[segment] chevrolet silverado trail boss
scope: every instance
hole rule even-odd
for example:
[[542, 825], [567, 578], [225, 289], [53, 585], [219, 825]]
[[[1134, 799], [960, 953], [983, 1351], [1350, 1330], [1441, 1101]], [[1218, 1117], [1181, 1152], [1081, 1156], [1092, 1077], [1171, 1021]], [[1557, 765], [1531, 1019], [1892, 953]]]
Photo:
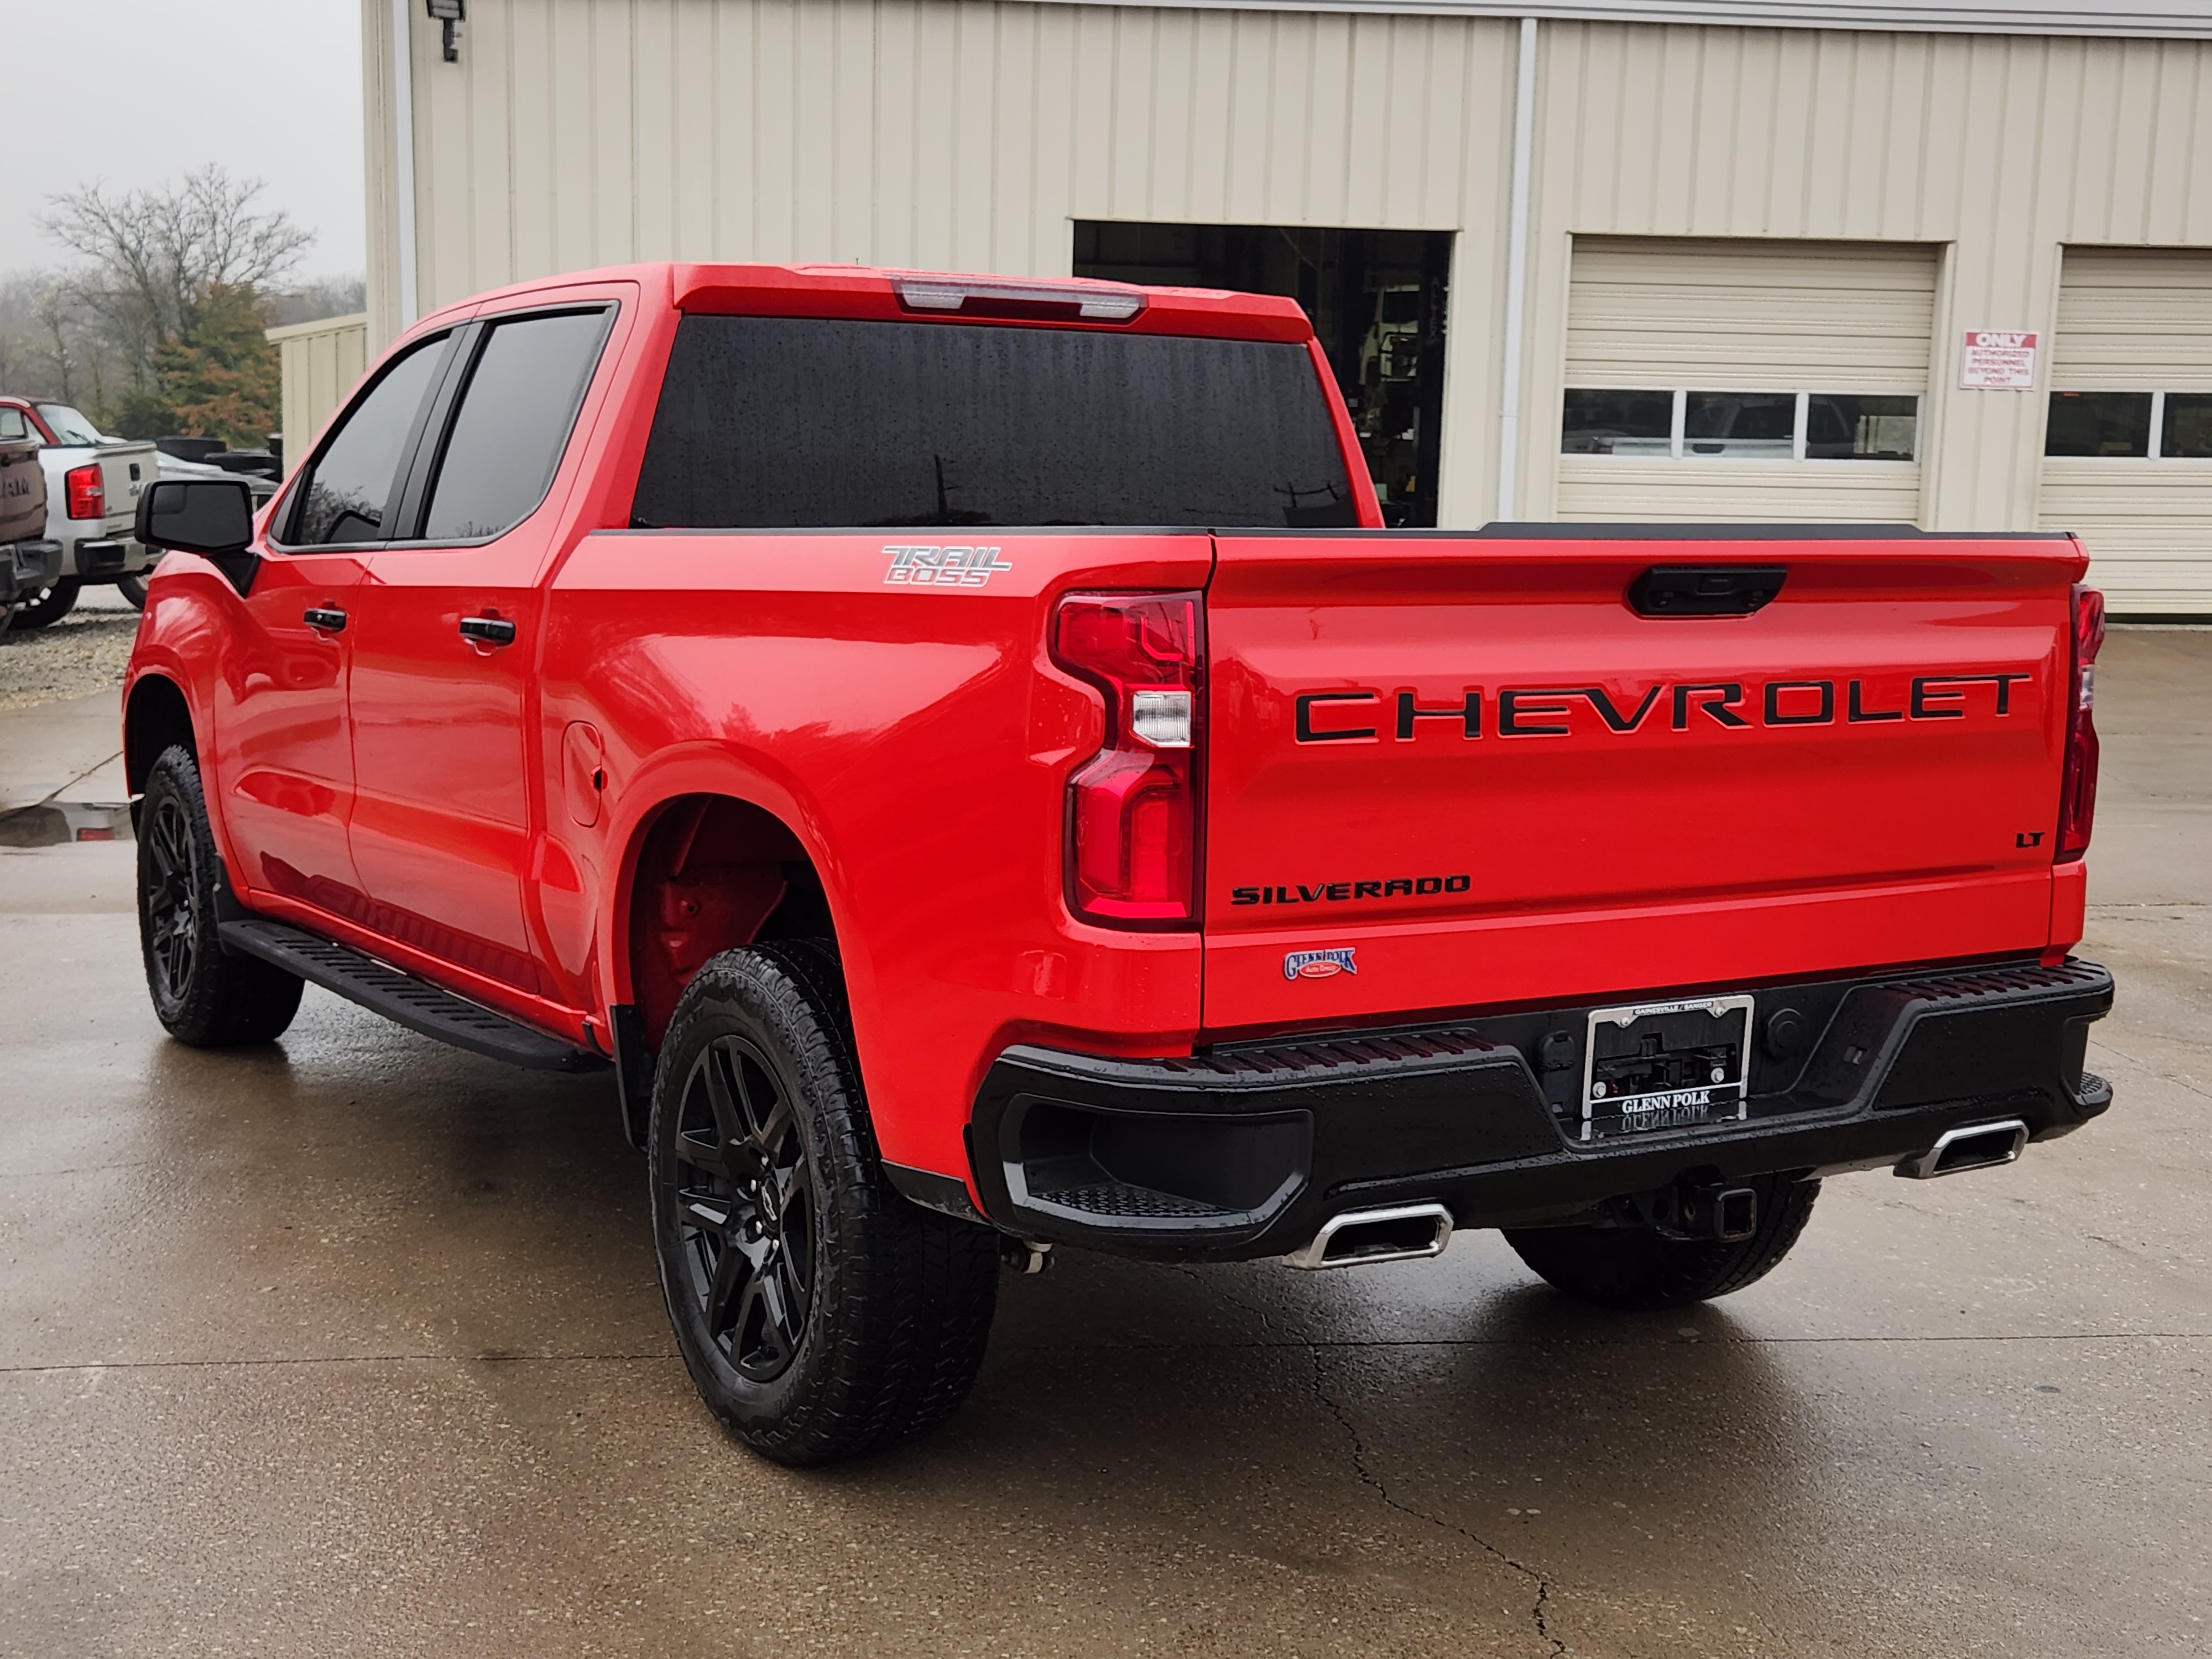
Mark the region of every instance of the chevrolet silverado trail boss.
[[2076, 957], [2097, 757], [2090, 695], [2102, 610], [2069, 537], [1928, 535], [1906, 528], [1494, 525], [1479, 532], [1385, 532], [1330, 369], [1295, 304], [1244, 294], [822, 268], [659, 264], [529, 283], [437, 312], [387, 351], [257, 520], [241, 480], [149, 483], [138, 539], [161, 549], [128, 678], [124, 741], [139, 814], [139, 910], [153, 1004], [172, 1034], [207, 1048], [276, 1037], [311, 980], [426, 1032], [528, 1066], [612, 1068], [623, 1130], [647, 1153], [654, 1246], [678, 1345], [704, 1401], [746, 1444], [787, 1463], [820, 1462], [896, 1443], [949, 1417], [980, 1364], [1000, 1267], [1065, 1244], [1178, 1261], [1280, 1256], [1314, 1268], [1435, 1255], [1455, 1228], [1493, 1227], [1553, 1285], [1607, 1307], [1657, 1308], [1729, 1293], [1769, 1271], [1798, 1238], [1824, 1176], [1876, 1167], [1923, 1178], [2005, 1163], [2106, 1109], [2111, 1090], [2083, 1062], [2112, 981]]

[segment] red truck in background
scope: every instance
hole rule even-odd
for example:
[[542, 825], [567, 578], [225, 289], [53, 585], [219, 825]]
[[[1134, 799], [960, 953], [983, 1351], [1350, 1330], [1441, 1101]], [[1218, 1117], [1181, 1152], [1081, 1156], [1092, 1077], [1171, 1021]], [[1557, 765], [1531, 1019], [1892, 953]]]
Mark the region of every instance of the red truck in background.
[[745, 1443], [793, 1464], [848, 1457], [927, 1430], [957, 1409], [981, 1360], [1000, 1267], [1063, 1244], [1189, 1261], [1279, 1256], [1316, 1268], [1437, 1254], [1455, 1228], [1495, 1227], [1553, 1285], [1609, 1307], [1665, 1307], [1738, 1289], [1781, 1260], [1828, 1174], [1882, 1167], [1923, 1177], [2005, 1163], [2106, 1109], [2111, 1090], [2083, 1065], [2112, 979], [2077, 957], [2097, 757], [2090, 697], [2102, 608], [2069, 537], [1928, 535], [1904, 527], [1494, 525], [1479, 532], [1385, 532], [1328, 368], [1295, 304], [1252, 295], [828, 269], [660, 264], [526, 284], [438, 312], [386, 352], [256, 523], [242, 482], [155, 483], [141, 499], [139, 539], [173, 551], [151, 582], [125, 700], [149, 987], [169, 1031], [208, 1048], [275, 1038], [312, 980], [426, 1032], [529, 1066], [613, 1067], [625, 1132], [647, 1153], [654, 1241], [678, 1341], [704, 1400]]

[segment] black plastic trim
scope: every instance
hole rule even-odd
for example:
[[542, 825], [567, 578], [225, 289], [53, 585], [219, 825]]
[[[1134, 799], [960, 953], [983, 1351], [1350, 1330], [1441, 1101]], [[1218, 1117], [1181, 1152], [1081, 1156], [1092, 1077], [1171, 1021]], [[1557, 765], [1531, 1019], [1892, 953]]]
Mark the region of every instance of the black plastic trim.
[[219, 923], [219, 939], [226, 946], [261, 958], [422, 1034], [490, 1057], [534, 1069], [579, 1072], [599, 1069], [607, 1062], [596, 1054], [514, 1020], [346, 945], [286, 923], [258, 917]]
[[[1560, 1219], [1680, 1180], [1880, 1167], [1924, 1152], [1945, 1129], [1997, 1116], [2024, 1118], [2038, 1139], [2069, 1133], [2110, 1105], [2111, 1087], [2081, 1068], [2087, 1025], [2110, 1009], [2113, 981], [2103, 967], [2077, 959], [2047, 967], [2032, 958], [1991, 966], [1767, 987], [1759, 993], [1758, 1026], [1788, 1011], [1806, 1028], [1803, 1038], [1756, 1060], [1746, 1120], [1586, 1143], [1569, 1137], [1579, 1122], [1579, 1097], [1555, 1036], [1586, 1026], [1589, 1008], [1529, 1012], [1437, 1026], [1237, 1046], [1188, 1057], [1133, 1060], [1017, 1045], [994, 1064], [975, 1102], [969, 1140], [977, 1188], [994, 1222], [1024, 1236], [1165, 1259], [1233, 1259], [1289, 1252], [1340, 1210], [1405, 1201], [1443, 1201], [1462, 1227]], [[1178, 1141], [1165, 1126], [1297, 1116], [1310, 1123], [1309, 1152], [1293, 1161], [1277, 1146], [1265, 1153], [1288, 1183], [1270, 1205], [1184, 1209], [1215, 1176], [1176, 1169]], [[1154, 1173], [1085, 1192], [1079, 1206], [1030, 1201], [1033, 1164], [1082, 1150], [1069, 1123], [1113, 1123], [1126, 1166], [1146, 1165]], [[1061, 1115], [1042, 1146], [1027, 1127], [1041, 1110]]]
[[657, 1060], [645, 1042], [643, 1024], [634, 1004], [614, 1004], [609, 1007], [610, 1033], [614, 1049], [621, 1126], [626, 1140], [634, 1149], [643, 1152], [647, 1146], [651, 1106]]
[[882, 1166], [890, 1184], [902, 1196], [916, 1204], [966, 1221], [988, 1225], [987, 1218], [975, 1208], [965, 1183], [954, 1177], [884, 1160]]

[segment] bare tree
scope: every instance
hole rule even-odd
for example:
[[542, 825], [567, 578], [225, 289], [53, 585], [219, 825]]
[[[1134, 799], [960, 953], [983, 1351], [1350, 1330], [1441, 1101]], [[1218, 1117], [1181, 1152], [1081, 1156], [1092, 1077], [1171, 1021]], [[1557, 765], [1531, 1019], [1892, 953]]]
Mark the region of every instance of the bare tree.
[[293, 268], [314, 239], [283, 210], [256, 212], [261, 181], [234, 179], [217, 164], [187, 173], [179, 185], [111, 195], [97, 183], [52, 198], [41, 228], [91, 264], [74, 282], [76, 296], [95, 314], [126, 364], [133, 385], [143, 390], [154, 384], [156, 351], [167, 339], [191, 337], [211, 291], [264, 292]]

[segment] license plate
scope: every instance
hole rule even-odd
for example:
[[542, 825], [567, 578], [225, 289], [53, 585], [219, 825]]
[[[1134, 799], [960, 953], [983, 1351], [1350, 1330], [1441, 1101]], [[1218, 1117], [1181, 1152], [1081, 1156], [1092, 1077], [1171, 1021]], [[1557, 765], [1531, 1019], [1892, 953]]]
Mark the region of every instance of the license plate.
[[1589, 1017], [1580, 1136], [1584, 1142], [1739, 1121], [1747, 1115], [1748, 1045], [1753, 997], [1735, 995], [1595, 1010]]

